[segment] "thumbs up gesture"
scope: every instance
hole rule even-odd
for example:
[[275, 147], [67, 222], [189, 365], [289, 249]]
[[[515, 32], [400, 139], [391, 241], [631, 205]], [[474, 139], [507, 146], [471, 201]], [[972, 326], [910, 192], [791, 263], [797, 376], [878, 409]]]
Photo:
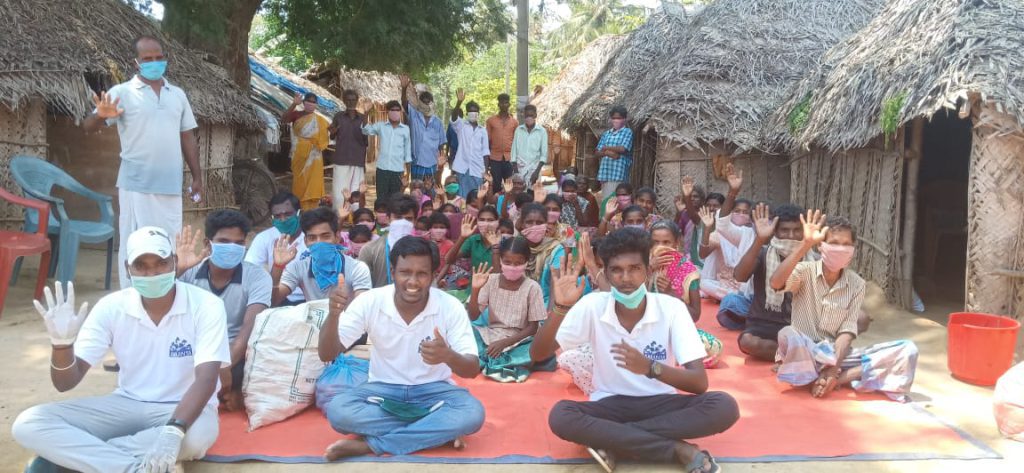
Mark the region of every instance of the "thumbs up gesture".
[[336, 316], [346, 309], [350, 299], [348, 290], [345, 281], [344, 274], [338, 274], [338, 282], [336, 286], [332, 288], [328, 298], [329, 302], [328, 316]]
[[435, 326], [432, 339], [427, 339], [421, 342], [420, 348], [420, 352], [424, 362], [430, 365], [436, 365], [449, 362], [454, 354], [439, 331]]

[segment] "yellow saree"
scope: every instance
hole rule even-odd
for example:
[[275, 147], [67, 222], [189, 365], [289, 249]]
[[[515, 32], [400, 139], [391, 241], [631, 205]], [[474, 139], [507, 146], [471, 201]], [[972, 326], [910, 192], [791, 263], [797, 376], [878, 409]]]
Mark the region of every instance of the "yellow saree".
[[292, 124], [291, 131], [292, 141], [291, 168], [293, 177], [292, 192], [300, 199], [302, 210], [315, 209], [324, 193], [324, 168], [322, 152], [329, 144], [328, 128], [329, 123], [323, 118], [311, 113], [296, 119]]

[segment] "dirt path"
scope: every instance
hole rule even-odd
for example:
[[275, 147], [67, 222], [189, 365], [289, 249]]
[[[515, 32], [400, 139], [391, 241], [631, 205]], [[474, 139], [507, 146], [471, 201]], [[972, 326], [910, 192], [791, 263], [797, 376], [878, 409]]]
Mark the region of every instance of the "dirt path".
[[[863, 336], [861, 342], [868, 343], [896, 338], [912, 338], [921, 350], [914, 399], [925, 403], [930, 411], [953, 422], [1003, 455], [1005, 460], [949, 461], [759, 463], [726, 464], [723, 469], [729, 472], [908, 472], [1024, 472], [1024, 445], [999, 438], [991, 413], [991, 389], [971, 386], [952, 379], [946, 368], [946, 333], [944, 327], [931, 319], [892, 309], [879, 302], [880, 296], [876, 292], [869, 297], [869, 311], [876, 320], [870, 331]], [[31, 454], [10, 440], [10, 425], [21, 410], [38, 403], [111, 392], [116, 382], [115, 376], [96, 367], [72, 393], [56, 393], [50, 384], [48, 372], [48, 340], [43, 327], [31, 305], [31, 276], [34, 272], [35, 261], [26, 261], [19, 284], [9, 292], [0, 323], [0, 359], [5, 360], [0, 376], [0, 473], [20, 472]], [[186, 465], [189, 473], [236, 472], [269, 473], [274, 472], [363, 471], [433, 473], [450, 473], [454, 471], [496, 473], [527, 471], [539, 473], [599, 473], [597, 465], [444, 465], [388, 464], [292, 465], [257, 463], [226, 465], [199, 462]], [[102, 294], [103, 252], [82, 249], [76, 283], [80, 300], [96, 301]], [[617, 472], [678, 472], [679, 468], [645, 465], [622, 465]], [[943, 320], [951, 308], [931, 307], [928, 314], [935, 320]]]

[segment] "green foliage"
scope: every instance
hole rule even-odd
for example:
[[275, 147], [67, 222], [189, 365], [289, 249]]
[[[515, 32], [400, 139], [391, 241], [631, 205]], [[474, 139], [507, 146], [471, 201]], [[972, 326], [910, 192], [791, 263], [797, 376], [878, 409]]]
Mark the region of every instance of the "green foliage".
[[512, 31], [511, 19], [501, 0], [379, 0], [358, 2], [349, 0], [265, 0], [266, 18], [274, 17], [280, 26], [279, 32], [285, 39], [275, 46], [287, 51], [303, 52], [311, 60], [343, 65], [357, 69], [421, 73], [435, 66], [447, 64], [458, 58], [461, 50], [479, 48], [504, 38]]
[[791, 133], [795, 134], [804, 128], [808, 122], [810, 110], [810, 104], [812, 96], [812, 93], [807, 93], [805, 96], [789, 114], [787, 118], [787, 122]]
[[[514, 97], [516, 93], [517, 75], [515, 44], [511, 44], [511, 50], [507, 49], [509, 43], [499, 43], [475, 54], [471, 54], [467, 52], [463, 61], [433, 72], [425, 78], [428, 82], [443, 89], [448, 88], [451, 105], [454, 105], [454, 92], [459, 88], [463, 88], [467, 95], [467, 101], [474, 100], [481, 105], [481, 113], [484, 117], [497, 113], [496, 95], [505, 92], [506, 57], [509, 59], [509, 94]], [[544, 51], [531, 44], [529, 57], [530, 69], [529, 80], [531, 90], [534, 86], [547, 84], [559, 72], [557, 67], [543, 63]]]
[[314, 61], [306, 51], [293, 41], [288, 41], [279, 17], [267, 15], [258, 14], [254, 19], [249, 36], [249, 47], [268, 57], [280, 58], [279, 65], [292, 72], [299, 73], [306, 71], [312, 66]]
[[546, 59], [550, 63], [562, 62], [577, 55], [592, 41], [603, 35], [628, 33], [643, 24], [646, 20], [648, 12], [644, 8], [625, 4], [620, 0], [569, 0], [570, 16], [561, 26], [549, 33], [545, 39], [545, 46], [548, 53]]
[[888, 142], [891, 136], [895, 134], [899, 125], [900, 115], [906, 100], [907, 95], [906, 91], [882, 101], [882, 113], [880, 119], [882, 130], [885, 136], [885, 141]]

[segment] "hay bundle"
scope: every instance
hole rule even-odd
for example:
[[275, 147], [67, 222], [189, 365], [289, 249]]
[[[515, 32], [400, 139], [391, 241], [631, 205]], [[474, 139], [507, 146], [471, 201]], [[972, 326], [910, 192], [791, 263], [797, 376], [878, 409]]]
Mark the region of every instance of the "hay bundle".
[[538, 123], [553, 128], [560, 128], [565, 132], [572, 128], [565, 118], [576, 112], [573, 110], [574, 104], [597, 78], [607, 62], [623, 46], [625, 35], [607, 35], [594, 40], [585, 47], [582, 52], [572, 59], [561, 72], [544, 90], [533, 102], [538, 107]]

